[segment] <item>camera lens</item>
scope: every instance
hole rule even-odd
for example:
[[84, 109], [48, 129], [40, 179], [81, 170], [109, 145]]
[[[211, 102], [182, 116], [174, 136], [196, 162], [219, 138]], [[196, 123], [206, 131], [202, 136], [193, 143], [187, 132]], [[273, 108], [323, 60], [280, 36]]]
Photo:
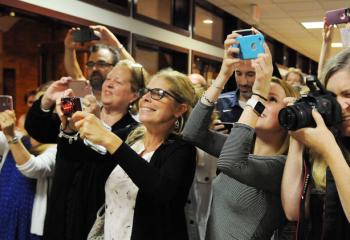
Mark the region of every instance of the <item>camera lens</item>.
[[295, 130], [306, 127], [315, 126], [315, 122], [314, 121], [311, 113], [312, 109], [310, 104], [306, 102], [300, 102], [292, 106], [287, 107], [283, 109], [279, 112], [279, 119], [280, 125], [284, 128], [288, 130]]
[[297, 115], [292, 107], [288, 107], [286, 108], [285, 108], [280, 111], [278, 116], [280, 124], [283, 128], [290, 130], [293, 130], [297, 124]]

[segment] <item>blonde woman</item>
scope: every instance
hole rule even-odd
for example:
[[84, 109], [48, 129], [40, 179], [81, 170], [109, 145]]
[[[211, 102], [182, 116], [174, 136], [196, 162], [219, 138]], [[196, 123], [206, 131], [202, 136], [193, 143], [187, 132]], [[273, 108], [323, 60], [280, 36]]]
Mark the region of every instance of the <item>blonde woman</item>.
[[96, 144], [104, 146], [109, 152], [101, 162], [106, 161], [113, 163], [116, 167], [107, 180], [105, 185], [106, 201], [104, 227], [104, 239], [144, 239], [162, 240], [166, 239], [183, 240], [188, 239], [184, 209], [189, 190], [192, 183], [195, 169], [196, 153], [195, 148], [181, 139], [177, 134], [181, 132], [182, 128], [195, 101], [193, 88], [187, 76], [175, 71], [163, 71], [152, 77], [146, 88], [140, 90], [139, 111], [139, 118], [143, 125], [133, 131], [128, 137], [125, 144], [122, 139], [106, 130], [98, 119], [90, 114], [78, 112], [73, 115], [73, 119], [81, 137], [85, 138]]
[[293, 89], [287, 84], [279, 79], [271, 81], [273, 68], [270, 52], [265, 44], [265, 54], [260, 54], [258, 58], [251, 61], [256, 73], [256, 78], [252, 88], [253, 92], [252, 98], [248, 101], [238, 122], [233, 125], [230, 135], [224, 135], [209, 130], [210, 117], [221, 91], [234, 70], [234, 65], [242, 61], [233, 56], [240, 50], [231, 46], [236, 43], [237, 33], [232, 33], [226, 38], [224, 58], [220, 72], [214, 83], [204, 94], [192, 113], [183, 133], [186, 140], [193, 142], [199, 147], [215, 156], [219, 156], [218, 167], [221, 172], [213, 182], [213, 197], [211, 211], [207, 228], [207, 234], [206, 239], [220, 240], [237, 239], [270, 239], [274, 231], [283, 223], [284, 215], [280, 200], [280, 186], [285, 158], [285, 154], [288, 148], [288, 133], [278, 124], [278, 111], [287, 105], [282, 100], [287, 96], [295, 96]]
[[[57, 149], [55, 172], [45, 221], [44, 234], [45, 239], [56, 240], [67, 239], [82, 240], [86, 238], [95, 220], [96, 212], [105, 201], [104, 187], [106, 180], [115, 166], [107, 161], [101, 161], [103, 156], [86, 145], [65, 115], [53, 113], [53, 109], [56, 101], [60, 103], [61, 96], [67, 89], [70, 78], [63, 78], [50, 85], [43, 97], [34, 103], [27, 116], [26, 129], [30, 135], [41, 142], [58, 142]], [[129, 111], [130, 107], [138, 98], [138, 90], [144, 87], [144, 70], [141, 65], [123, 59], [107, 74], [107, 79], [103, 82], [101, 96], [102, 107], [99, 115], [104, 124], [110, 127], [112, 131], [124, 139], [136, 123]], [[90, 108], [97, 105], [96, 101], [90, 101]]]
[[[339, 127], [342, 135], [334, 137], [325, 125], [321, 116], [317, 111], [313, 111], [313, 116], [317, 124], [317, 128], [306, 128], [293, 132], [292, 135], [296, 140], [292, 140], [288, 157], [284, 172], [282, 187], [282, 199], [283, 207], [287, 217], [292, 220], [297, 220], [300, 214], [299, 207], [300, 196], [303, 189], [303, 180], [305, 177], [303, 170], [303, 159], [302, 154], [304, 146], [309, 148], [319, 156], [314, 161], [312, 175], [316, 186], [320, 186], [326, 190], [324, 194], [325, 202], [320, 207], [320, 214], [323, 221], [322, 225], [315, 228], [313, 232], [324, 239], [350, 239], [350, 193], [349, 189], [350, 175], [349, 161], [350, 143], [349, 139], [350, 133], [350, 122], [349, 118], [350, 114], [350, 49], [346, 49], [336, 55], [327, 62], [323, 69], [321, 80], [326, 88], [335, 94], [342, 111], [342, 121]], [[315, 218], [315, 212], [310, 211], [311, 218]], [[338, 147], [336, 137], [340, 138]], [[330, 171], [326, 170], [328, 166]]]

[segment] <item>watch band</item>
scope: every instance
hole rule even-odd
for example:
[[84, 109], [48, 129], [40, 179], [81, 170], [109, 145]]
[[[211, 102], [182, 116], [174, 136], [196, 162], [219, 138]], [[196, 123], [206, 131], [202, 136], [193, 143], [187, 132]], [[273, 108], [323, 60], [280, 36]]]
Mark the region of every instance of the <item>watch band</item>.
[[263, 112], [265, 108], [264, 104], [256, 99], [254, 98], [250, 98], [246, 103], [246, 105], [250, 106], [259, 117]]
[[18, 136], [14, 136], [11, 140], [8, 140], [8, 144], [14, 144], [18, 143], [19, 139], [19, 137]]

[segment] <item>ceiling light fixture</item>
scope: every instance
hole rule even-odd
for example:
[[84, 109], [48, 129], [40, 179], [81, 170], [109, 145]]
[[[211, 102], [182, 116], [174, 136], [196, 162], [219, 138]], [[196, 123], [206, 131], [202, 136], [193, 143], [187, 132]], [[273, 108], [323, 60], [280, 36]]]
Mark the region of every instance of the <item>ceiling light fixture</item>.
[[335, 42], [331, 44], [331, 47], [334, 48], [342, 48], [343, 46], [344, 45], [340, 42]]
[[214, 21], [210, 19], [207, 19], [203, 20], [203, 23], [206, 24], [212, 24], [213, 22]]
[[8, 14], [12, 17], [15, 17], [16, 15], [17, 14], [13, 11], [12, 11]]
[[322, 29], [324, 24], [323, 22], [302, 22], [301, 24], [305, 27], [303, 28], [310, 29]]

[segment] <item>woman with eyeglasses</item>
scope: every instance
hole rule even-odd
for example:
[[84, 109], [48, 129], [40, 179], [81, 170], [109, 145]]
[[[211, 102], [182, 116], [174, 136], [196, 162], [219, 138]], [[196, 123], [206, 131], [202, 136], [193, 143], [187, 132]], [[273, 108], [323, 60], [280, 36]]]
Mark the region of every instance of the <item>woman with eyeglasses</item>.
[[[29, 112], [26, 123], [26, 128], [29, 134], [41, 142], [57, 142], [56, 168], [48, 205], [43, 238], [53, 240], [64, 239], [85, 240], [95, 220], [97, 211], [105, 201], [104, 184], [115, 165], [109, 161], [104, 161], [104, 156], [100, 153], [102, 149], [90, 144], [80, 138], [78, 133], [67, 116], [64, 116], [61, 110], [61, 97], [73, 93], [68, 89], [69, 78], [64, 78], [53, 83], [48, 89], [42, 98], [35, 103]], [[102, 105], [101, 109], [92, 95], [84, 98], [85, 111], [92, 112], [98, 115], [107, 128], [124, 139], [137, 124], [129, 112], [129, 108], [138, 98], [138, 90], [144, 86], [145, 72], [140, 65], [124, 59], [118, 63], [107, 76], [102, 86], [101, 99]], [[53, 112], [55, 101], [57, 114]]]
[[[72, 117], [81, 136], [96, 144], [104, 146], [109, 153], [100, 162], [107, 161], [115, 164], [115, 168], [107, 180], [105, 187], [106, 195], [104, 230], [104, 239], [142, 239], [163, 240], [167, 239], [182, 240], [188, 239], [184, 209], [189, 190], [192, 184], [195, 168], [196, 152], [193, 146], [185, 142], [178, 136], [195, 102], [194, 91], [187, 76], [178, 72], [169, 70], [160, 72], [152, 77], [146, 88], [140, 90], [139, 111], [139, 118], [142, 124], [129, 135], [125, 143], [122, 139], [106, 130], [101, 122], [94, 115], [82, 112], [76, 112]], [[89, 239], [95, 239], [92, 232]]]

